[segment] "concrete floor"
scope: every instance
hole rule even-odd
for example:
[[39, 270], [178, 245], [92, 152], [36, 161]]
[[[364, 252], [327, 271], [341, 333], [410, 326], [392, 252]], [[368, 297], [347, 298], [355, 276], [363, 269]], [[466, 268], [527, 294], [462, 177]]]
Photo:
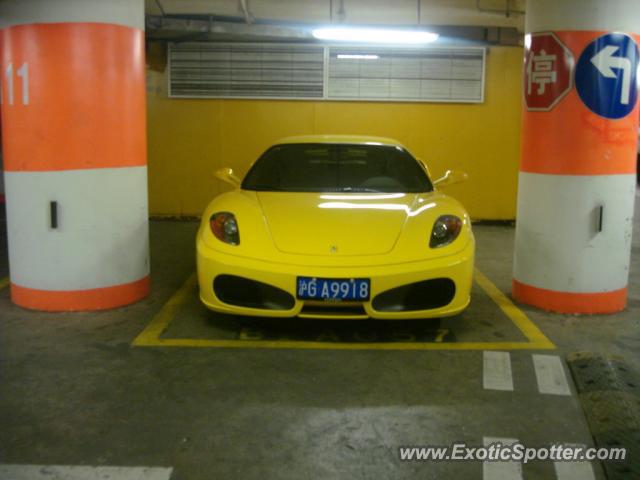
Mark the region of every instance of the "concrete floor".
[[[356, 350], [350, 349], [132, 346], [133, 342], [193, 272], [195, 223], [158, 221], [151, 223], [153, 293], [142, 302], [119, 310], [98, 313], [52, 314], [26, 311], [10, 304], [8, 289], [0, 290], [0, 464], [154, 466], [173, 467], [172, 479], [429, 478], [483, 478], [483, 462], [399, 462], [397, 447], [411, 445], [446, 445], [457, 440], [480, 446], [485, 437], [515, 438], [530, 446], [558, 443], [594, 444], [569, 374], [572, 396], [539, 394], [531, 354], [542, 353], [565, 357], [568, 353], [585, 350], [623, 356], [633, 368], [639, 368], [640, 258], [640, 224], [636, 220], [628, 310], [618, 315], [583, 317], [552, 315], [522, 306], [522, 310], [558, 348], [554, 350], [511, 350], [514, 391], [483, 389], [483, 350]], [[392, 325], [376, 322], [349, 322], [338, 325], [313, 322], [269, 322], [220, 317], [203, 309], [191, 289], [175, 312], [163, 337], [202, 340], [269, 339], [292, 343], [317, 339], [329, 331], [332, 342], [395, 342], [405, 338], [428, 343], [438, 339], [448, 345], [470, 342], [526, 342], [526, 337], [476, 284], [472, 307], [464, 315], [442, 321]], [[477, 267], [504, 293], [510, 290], [514, 228], [478, 225], [475, 229], [478, 244]], [[557, 478], [552, 462], [534, 462], [523, 466], [523, 478]], [[602, 467], [593, 461], [594, 478], [604, 478]], [[6, 254], [0, 262], [0, 278], [7, 276]]]

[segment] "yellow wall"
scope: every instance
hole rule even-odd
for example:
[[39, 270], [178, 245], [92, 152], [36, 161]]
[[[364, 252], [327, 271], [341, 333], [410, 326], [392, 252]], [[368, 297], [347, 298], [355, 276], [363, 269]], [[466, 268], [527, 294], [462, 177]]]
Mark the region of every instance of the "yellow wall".
[[230, 166], [241, 175], [263, 151], [281, 137], [300, 134], [362, 134], [392, 137], [404, 143], [414, 155], [427, 161], [433, 177], [438, 177], [448, 169], [460, 169], [469, 173], [471, 179], [464, 184], [448, 187], [447, 192], [462, 201], [474, 219], [514, 219], [515, 211], [520, 131], [521, 71], [522, 49], [515, 47], [491, 47], [487, 56], [485, 104], [339, 102], [327, 101], [197, 100], [168, 99], [166, 92], [166, 79], [164, 74], [148, 71], [148, 148], [150, 211], [152, 215], [199, 215], [212, 197], [229, 188], [213, 177], [213, 172], [222, 166]]

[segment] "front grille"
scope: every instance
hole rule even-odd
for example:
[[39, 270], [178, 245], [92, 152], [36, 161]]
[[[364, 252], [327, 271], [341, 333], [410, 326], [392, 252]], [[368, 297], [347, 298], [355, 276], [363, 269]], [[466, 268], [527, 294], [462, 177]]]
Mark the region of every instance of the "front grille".
[[443, 307], [447, 305], [453, 300], [456, 290], [455, 284], [451, 279], [445, 278], [438, 278], [410, 284], [388, 290], [378, 295], [373, 299], [372, 306], [376, 311], [385, 312], [398, 312], [407, 311], [428, 310]]
[[271, 310], [289, 310], [293, 308], [295, 304], [295, 298], [285, 291], [267, 284], [242, 277], [231, 275], [219, 275], [214, 279], [213, 286], [215, 294], [219, 300], [226, 304], [251, 308]]
[[304, 305], [299, 315], [314, 316], [314, 315], [323, 316], [356, 317], [354, 318], [366, 317], [367, 315], [362, 305], [347, 305], [341, 306], [338, 304], [328, 304], [324, 305], [320, 304], [314, 304], [310, 305]]

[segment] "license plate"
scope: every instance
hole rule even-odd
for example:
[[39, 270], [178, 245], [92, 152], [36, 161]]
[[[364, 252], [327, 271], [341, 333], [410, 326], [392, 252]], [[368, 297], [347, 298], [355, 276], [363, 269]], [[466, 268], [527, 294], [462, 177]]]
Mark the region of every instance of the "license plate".
[[357, 301], [368, 300], [370, 295], [370, 279], [365, 278], [345, 279], [328, 279], [308, 277], [297, 277], [297, 299], [314, 299], [332, 301]]

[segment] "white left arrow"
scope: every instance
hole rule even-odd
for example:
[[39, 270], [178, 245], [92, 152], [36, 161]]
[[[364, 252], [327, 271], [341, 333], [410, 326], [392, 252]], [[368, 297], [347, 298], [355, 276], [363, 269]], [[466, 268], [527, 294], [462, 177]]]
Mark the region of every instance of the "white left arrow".
[[629, 104], [631, 87], [631, 78], [632, 68], [631, 61], [625, 57], [613, 56], [619, 50], [619, 46], [607, 45], [590, 59], [592, 63], [604, 77], [611, 78], [616, 78], [617, 76], [613, 69], [622, 70], [622, 85], [620, 103], [625, 105]]

